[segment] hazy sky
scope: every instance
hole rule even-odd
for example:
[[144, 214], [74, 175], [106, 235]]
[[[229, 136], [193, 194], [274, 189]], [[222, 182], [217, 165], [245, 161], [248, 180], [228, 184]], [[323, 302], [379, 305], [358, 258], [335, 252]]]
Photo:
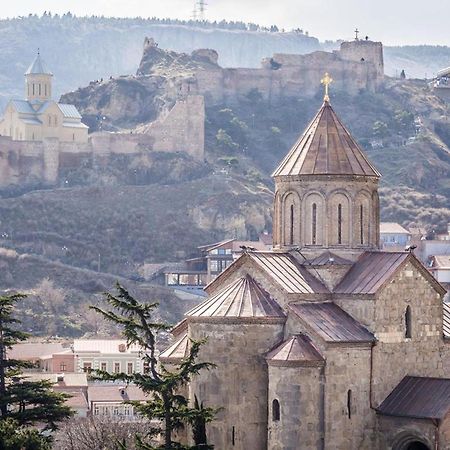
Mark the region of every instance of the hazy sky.
[[[450, 45], [450, 33], [449, 16], [450, 0], [435, 0], [428, 2], [421, 0], [205, 0], [208, 3], [206, 17], [212, 20], [220, 19], [249, 21], [265, 25], [276, 24], [287, 29], [301, 27], [322, 40], [353, 37], [352, 30], [358, 27], [363, 35], [368, 35], [371, 39], [380, 40], [387, 44], [433, 44]], [[147, 17], [151, 16], [187, 19], [191, 16], [195, 0], [15, 0], [1, 2], [0, 17], [9, 17], [25, 15], [31, 12], [40, 14], [45, 10], [61, 14], [69, 10], [77, 15], [135, 16]]]

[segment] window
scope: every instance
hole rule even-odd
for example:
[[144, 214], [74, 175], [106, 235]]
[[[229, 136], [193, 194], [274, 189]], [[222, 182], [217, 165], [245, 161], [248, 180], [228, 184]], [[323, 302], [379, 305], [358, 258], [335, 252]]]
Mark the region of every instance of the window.
[[51, 117], [49, 114], [48, 119], [48, 125], [51, 126]]
[[99, 408], [96, 404], [94, 407], [94, 415], [99, 415]]
[[291, 205], [290, 208], [290, 236], [289, 240], [291, 245], [293, 245], [294, 241], [294, 205]]
[[210, 260], [210, 268], [211, 272], [217, 272], [219, 269], [219, 264], [218, 260]]
[[351, 412], [352, 406], [352, 391], [350, 388], [347, 393], [347, 414], [349, 419], [351, 419], [351, 415], [352, 411]]
[[314, 246], [317, 242], [317, 207], [316, 203], [313, 203], [312, 206], [312, 243]]
[[338, 207], [338, 244], [342, 244], [342, 204], [339, 204]]
[[410, 338], [412, 337], [411, 328], [411, 309], [409, 305], [408, 305], [405, 312], [405, 338]]
[[35, 85], [33, 82], [32, 87], [32, 93], [34, 97], [35, 94]]
[[39, 90], [39, 95], [41, 95], [41, 85], [39, 82], [39, 86], [37, 87], [39, 87], [38, 92]]
[[60, 368], [58, 369], [62, 372], [65, 372], [67, 370], [67, 366], [66, 366], [65, 362], [61, 362], [60, 364]]
[[364, 243], [364, 217], [363, 212], [364, 214], [363, 205], [360, 205], [360, 244], [363, 245]]
[[44, 88], [45, 92], [45, 96], [47, 96], [47, 86], [45, 83]]
[[166, 274], [167, 280], [167, 285], [171, 286], [172, 285], [177, 285], [178, 283], [178, 274], [171, 273], [167, 273], [169, 274]]
[[279, 421], [280, 419], [280, 405], [278, 400], [276, 399], [274, 399], [272, 403], [272, 420], [275, 421]]
[[218, 249], [218, 254], [221, 255], [225, 255], [226, 253], [226, 249]]
[[133, 364], [132, 362], [128, 362], [127, 365], [127, 374], [132, 374], [133, 372]]
[[235, 446], [235, 428], [233, 425], [232, 430], [232, 437], [231, 435], [232, 441], [232, 445]]
[[118, 406], [114, 406], [113, 409], [113, 415], [115, 416], [119, 415], [119, 408]]
[[114, 373], [120, 373], [120, 362], [115, 362], [114, 365]]
[[107, 370], [107, 364], [106, 362], [102, 362], [100, 366], [100, 370], [106, 372]]
[[92, 363], [90, 362], [84, 362], [83, 365], [83, 371], [89, 373], [92, 371]]
[[72, 137], [74, 142], [75, 140], [75, 135], [74, 132]]

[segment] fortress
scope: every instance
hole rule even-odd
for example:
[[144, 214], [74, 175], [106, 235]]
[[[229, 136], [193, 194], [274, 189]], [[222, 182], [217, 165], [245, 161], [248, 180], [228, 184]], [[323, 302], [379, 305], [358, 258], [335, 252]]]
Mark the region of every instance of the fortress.
[[[60, 104], [51, 100], [51, 74], [45, 67], [39, 54], [26, 74], [26, 100], [14, 100], [9, 103], [0, 126], [0, 188], [31, 184], [57, 185], [62, 173], [69, 169], [105, 165], [116, 156], [140, 158], [151, 152], [184, 152], [199, 161], [204, 161], [205, 106], [236, 104], [255, 90], [270, 103], [282, 102], [285, 97], [311, 97], [317, 94], [318, 81], [325, 71], [332, 71], [336, 89], [352, 95], [364, 90], [377, 91], [383, 83], [383, 52], [381, 43], [357, 39], [351, 42], [343, 42], [338, 50], [332, 53], [320, 51], [305, 55], [276, 54], [263, 60], [260, 69], [222, 68], [218, 65], [218, 54], [214, 50], [204, 49], [197, 50], [188, 55], [160, 49], [152, 38], [145, 38], [142, 58], [136, 76], [121, 77], [98, 81], [63, 96]], [[118, 131], [107, 132], [97, 125], [103, 123]], [[81, 117], [93, 127], [88, 138], [87, 127], [81, 121]], [[152, 121], [145, 121], [144, 117], [157, 117]]]

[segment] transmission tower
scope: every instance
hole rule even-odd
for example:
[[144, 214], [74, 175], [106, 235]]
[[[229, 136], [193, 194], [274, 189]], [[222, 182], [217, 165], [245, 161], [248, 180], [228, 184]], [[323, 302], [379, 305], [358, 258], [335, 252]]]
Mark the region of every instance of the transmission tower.
[[205, 20], [205, 12], [207, 4], [205, 1], [206, 0], [200, 0], [197, 2], [198, 10], [198, 19], [201, 20]]

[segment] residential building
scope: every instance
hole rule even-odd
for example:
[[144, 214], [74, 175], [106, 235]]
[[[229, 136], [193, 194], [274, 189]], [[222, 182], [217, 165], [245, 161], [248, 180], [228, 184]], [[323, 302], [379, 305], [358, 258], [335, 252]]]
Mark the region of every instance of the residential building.
[[392, 222], [380, 222], [380, 240], [383, 250], [388, 251], [403, 251], [410, 243], [411, 237], [411, 233], [399, 224]]

